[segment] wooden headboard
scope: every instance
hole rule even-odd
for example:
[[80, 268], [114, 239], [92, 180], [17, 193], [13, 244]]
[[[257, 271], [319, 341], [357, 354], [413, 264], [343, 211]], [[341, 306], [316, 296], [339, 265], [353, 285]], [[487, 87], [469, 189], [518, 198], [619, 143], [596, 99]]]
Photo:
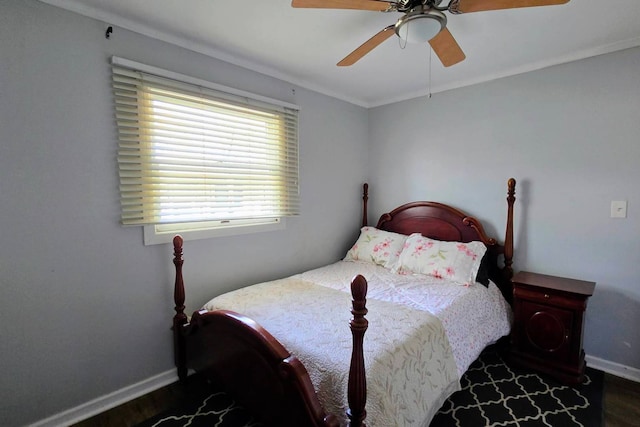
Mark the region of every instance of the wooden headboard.
[[[420, 233], [426, 237], [438, 240], [463, 242], [482, 241], [488, 248], [483, 263], [486, 267], [490, 278], [500, 289], [508, 302], [512, 303], [512, 288], [511, 279], [513, 275], [512, 265], [513, 259], [513, 207], [515, 200], [515, 179], [511, 178], [508, 182], [507, 199], [507, 222], [504, 243], [500, 245], [496, 239], [487, 236], [481, 223], [475, 218], [453, 207], [441, 203], [425, 201], [412, 202], [400, 206], [380, 217], [375, 227], [383, 230], [408, 235], [415, 233]], [[363, 226], [367, 225], [368, 184], [364, 184], [363, 203]], [[502, 266], [499, 265], [502, 258]]]

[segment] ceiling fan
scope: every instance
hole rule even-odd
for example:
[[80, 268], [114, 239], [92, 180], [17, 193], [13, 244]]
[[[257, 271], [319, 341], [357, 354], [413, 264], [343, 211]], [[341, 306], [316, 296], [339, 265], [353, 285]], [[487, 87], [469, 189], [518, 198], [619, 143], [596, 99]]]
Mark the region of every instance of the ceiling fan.
[[448, 5], [440, 6], [443, 0], [292, 0], [292, 7], [297, 8], [345, 9], [387, 12], [400, 12], [404, 15], [394, 24], [383, 29], [352, 52], [339, 62], [338, 66], [351, 66], [383, 42], [395, 34], [403, 40], [409, 42], [428, 42], [444, 66], [448, 67], [458, 63], [465, 59], [465, 54], [447, 28], [447, 18], [444, 12], [458, 14], [494, 10], [540, 6], [557, 5], [566, 3], [570, 0], [450, 0]]

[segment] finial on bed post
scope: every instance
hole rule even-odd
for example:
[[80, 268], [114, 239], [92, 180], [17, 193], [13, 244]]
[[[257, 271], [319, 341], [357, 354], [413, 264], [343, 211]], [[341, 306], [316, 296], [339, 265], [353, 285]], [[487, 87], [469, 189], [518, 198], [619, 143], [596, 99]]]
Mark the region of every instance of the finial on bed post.
[[368, 183], [364, 183], [363, 186], [363, 212], [362, 225], [363, 227], [368, 225], [368, 215], [367, 211], [368, 199]]
[[362, 275], [357, 275], [351, 283], [352, 303], [352, 310], [353, 318], [350, 322], [350, 326], [353, 338], [353, 347], [348, 382], [348, 405], [347, 416], [350, 420], [348, 426], [351, 427], [365, 427], [364, 420], [366, 417], [366, 380], [363, 347], [363, 343], [364, 335], [368, 327], [368, 322], [365, 316], [368, 311], [366, 307], [367, 281]]
[[507, 224], [505, 236], [504, 255], [504, 265], [505, 279], [510, 281], [513, 276], [513, 269], [512, 269], [514, 245], [513, 230], [513, 209], [516, 198], [515, 197], [516, 180], [513, 178], [508, 179], [508, 197], [507, 195], [508, 209]]
[[185, 292], [182, 271], [183, 260], [182, 255], [182, 251], [183, 239], [180, 235], [176, 235], [173, 240], [174, 250], [174, 256], [173, 261], [176, 273], [175, 278], [174, 293], [175, 313], [173, 320], [174, 352], [175, 364], [178, 370], [178, 375], [181, 381], [185, 381], [187, 376], [186, 357], [186, 347], [181, 329], [188, 321], [186, 314], [184, 313], [185, 307]]

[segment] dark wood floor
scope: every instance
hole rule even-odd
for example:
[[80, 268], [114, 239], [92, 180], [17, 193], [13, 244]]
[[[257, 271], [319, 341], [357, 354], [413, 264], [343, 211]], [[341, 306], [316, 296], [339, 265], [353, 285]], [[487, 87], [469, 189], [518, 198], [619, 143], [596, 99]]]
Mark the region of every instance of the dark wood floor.
[[605, 427], [636, 427], [640, 426], [640, 383], [628, 380], [605, 373], [604, 403]]
[[[159, 413], [172, 406], [176, 406], [189, 397], [189, 389], [193, 384], [186, 387], [176, 383], [163, 388], [79, 423], [71, 427], [121, 427], [132, 426]], [[640, 427], [640, 383], [623, 379], [609, 374], [605, 374], [604, 392], [603, 401], [605, 422], [604, 427]]]
[[180, 406], [187, 401], [193, 394], [197, 395], [202, 388], [207, 386], [201, 378], [197, 376], [189, 376], [187, 384], [174, 383], [146, 395], [140, 397], [124, 404], [76, 424], [70, 427], [131, 427], [160, 413], [168, 409]]

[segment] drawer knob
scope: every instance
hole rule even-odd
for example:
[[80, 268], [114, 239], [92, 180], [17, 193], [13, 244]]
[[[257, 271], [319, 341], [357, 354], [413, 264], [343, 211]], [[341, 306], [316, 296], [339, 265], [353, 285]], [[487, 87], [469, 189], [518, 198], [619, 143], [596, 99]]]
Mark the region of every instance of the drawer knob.
[[549, 297], [550, 299], [550, 295], [548, 294], [544, 294], [544, 298], [548, 299]]

